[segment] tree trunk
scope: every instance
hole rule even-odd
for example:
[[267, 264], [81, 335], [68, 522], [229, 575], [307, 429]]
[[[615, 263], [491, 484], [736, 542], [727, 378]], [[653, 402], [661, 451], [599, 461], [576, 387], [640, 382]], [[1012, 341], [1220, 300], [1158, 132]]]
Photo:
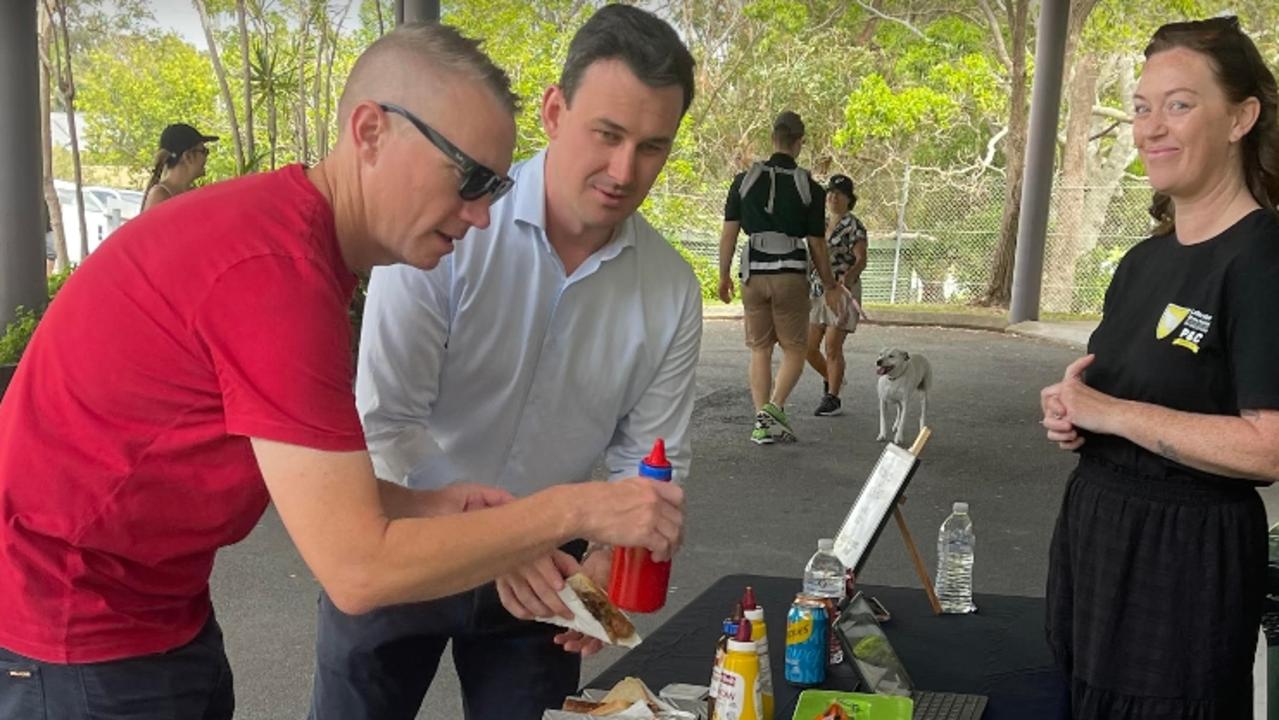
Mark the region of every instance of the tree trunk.
[[991, 277], [982, 304], [1006, 307], [1010, 301], [1020, 214], [1020, 203], [1023, 185], [1028, 126], [1026, 50], [1029, 0], [1014, 0], [1008, 9], [1012, 31], [1012, 43], [1009, 49], [1011, 64], [1008, 133], [1004, 140], [1005, 146], [1006, 185], [997, 247], [995, 252]]
[[[1100, 156], [1101, 144], [1096, 145], [1098, 153], [1092, 158], [1088, 180], [1089, 189], [1085, 199], [1082, 218], [1072, 233], [1074, 259], [1069, 264], [1071, 273], [1070, 286], [1076, 285], [1075, 272], [1079, 265], [1079, 260], [1094, 249], [1108, 216], [1110, 206], [1119, 190], [1126, 169], [1136, 156], [1135, 143], [1129, 127], [1120, 127], [1104, 158]], [[1118, 65], [1119, 95], [1124, 106], [1129, 106], [1135, 89], [1134, 61], [1131, 56], [1120, 57]], [[1071, 308], [1072, 312], [1080, 310], [1081, 298], [1075, 297]]]
[[333, 85], [332, 76], [340, 37], [338, 33], [338, 28], [345, 23], [345, 12], [337, 27], [332, 29], [333, 35], [330, 42], [330, 51], [325, 72], [324, 93], [324, 104], [321, 125], [321, 138], [319, 148], [321, 154], [327, 154], [330, 149], [329, 136], [332, 115], [333, 95]]
[[1088, 188], [1092, 108], [1096, 99], [1099, 71], [1099, 59], [1095, 53], [1088, 52], [1077, 58], [1068, 91], [1069, 106], [1059, 199], [1053, 232], [1048, 239], [1045, 258], [1044, 308], [1057, 311], [1070, 311], [1074, 296], [1075, 262], [1078, 258], [1079, 230], [1087, 220], [1086, 215]]
[[255, 169], [257, 164], [254, 129], [254, 116], [252, 98], [251, 68], [249, 50], [249, 36], [247, 26], [245, 0], [237, 0], [237, 11], [239, 31], [239, 40], [243, 70], [243, 95], [245, 126], [245, 170]]
[[[322, 136], [323, 132], [322, 101], [320, 93], [323, 87], [323, 67], [328, 39], [328, 24], [323, 16], [316, 26], [318, 33], [318, 40], [315, 50], [314, 78], [312, 80], [311, 94], [315, 135], [315, 140], [313, 147], [318, 155], [322, 155], [324, 148]], [[307, 162], [311, 162], [308, 157]]]
[[63, 271], [69, 264], [69, 260], [61, 207], [54, 183], [52, 155], [50, 84], [49, 35], [51, 31], [49, 16], [42, 5], [38, 12], [39, 90], [41, 129], [42, 167], [42, 186], [46, 209], [52, 227], [55, 256], [54, 271]]
[[294, 117], [296, 149], [297, 159], [302, 162], [306, 162], [309, 151], [309, 138], [307, 116], [306, 67], [307, 69], [306, 54], [310, 29], [310, 9], [300, 5], [299, 12], [303, 13], [299, 20], [299, 29], [294, 49], [294, 56], [296, 64], [296, 73], [292, 89], [292, 112]]
[[82, 168], [74, 106], [75, 90], [68, 25], [67, 9], [65, 0], [56, 0], [55, 4], [59, 18], [58, 24], [61, 36], [62, 54], [66, 72], [59, 79], [59, 89], [64, 101], [68, 124], [68, 131], [72, 152], [74, 178], [78, 225], [80, 233], [80, 259], [82, 263], [87, 258], [89, 251], [89, 241], [84, 207]]
[[892, 275], [892, 286], [890, 290], [890, 304], [897, 304], [897, 291], [900, 280], [902, 245], [902, 236], [906, 229], [906, 209], [909, 202], [912, 168], [911, 155], [908, 151], [905, 155], [906, 159], [898, 201], [897, 218], [895, 233], [895, 248]]
[[268, 91], [267, 104], [268, 140], [269, 144], [270, 160], [270, 167], [272, 171], [277, 168], [278, 127], [276, 102], [278, 102], [273, 88]]
[[211, 63], [214, 69], [220, 88], [223, 101], [226, 107], [229, 121], [231, 138], [233, 142], [237, 174], [244, 174], [246, 166], [244, 152], [235, 107], [224, 68], [221, 62], [209, 17], [205, 0], [191, 0], [199, 15], [202, 27], [208, 46]]

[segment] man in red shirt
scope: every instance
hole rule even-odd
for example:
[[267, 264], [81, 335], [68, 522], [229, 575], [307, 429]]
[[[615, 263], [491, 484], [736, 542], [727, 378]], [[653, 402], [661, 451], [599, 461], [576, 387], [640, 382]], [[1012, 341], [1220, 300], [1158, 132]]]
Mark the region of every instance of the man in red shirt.
[[419, 492], [375, 480], [354, 405], [347, 308], [359, 272], [396, 261], [430, 269], [471, 226], [487, 226], [489, 203], [508, 189], [516, 104], [507, 79], [471, 42], [444, 26], [408, 26], [380, 38], [356, 62], [339, 105], [340, 138], [331, 155], [311, 169], [296, 165], [187, 193], [126, 224], [75, 272], [43, 319], [0, 409], [0, 718], [231, 718], [234, 706], [231, 677], [207, 588], [216, 549], [244, 538], [272, 500], [302, 556], [334, 603], [347, 613], [451, 595], [527, 565], [574, 538], [647, 547], [663, 557], [676, 550], [682, 530], [682, 492], [676, 485], [639, 479], [554, 487], [522, 499], [476, 484]]

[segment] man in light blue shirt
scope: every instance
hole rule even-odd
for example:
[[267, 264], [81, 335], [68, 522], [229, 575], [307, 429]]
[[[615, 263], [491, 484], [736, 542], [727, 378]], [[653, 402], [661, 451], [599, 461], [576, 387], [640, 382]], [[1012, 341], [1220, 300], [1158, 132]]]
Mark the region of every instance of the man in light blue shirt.
[[[573, 39], [560, 83], [544, 93], [541, 118], [550, 140], [546, 149], [511, 170], [515, 188], [491, 209], [491, 226], [470, 231], [434, 271], [379, 269], [371, 278], [361, 339], [357, 399], [378, 477], [430, 489], [465, 479], [497, 485], [520, 497], [557, 483], [586, 481], [602, 455], [610, 480], [631, 477], [657, 437], [664, 438], [677, 482], [687, 477], [691, 452], [688, 440], [701, 331], [701, 289], [688, 263], [636, 212], [664, 164], [693, 95], [693, 59], [670, 26], [647, 11], [615, 4], [599, 10]], [[460, 596], [357, 616], [343, 615], [325, 597], [321, 603], [313, 718], [415, 718], [447, 641], [452, 640], [468, 718], [536, 718], [577, 690], [581, 656], [599, 650], [599, 642], [528, 619], [568, 612], [555, 593], [579, 566], [573, 554], [558, 552], [532, 567]], [[603, 586], [607, 581], [612, 552], [592, 547], [580, 568]], [[580, 555], [584, 542], [568, 549]]]

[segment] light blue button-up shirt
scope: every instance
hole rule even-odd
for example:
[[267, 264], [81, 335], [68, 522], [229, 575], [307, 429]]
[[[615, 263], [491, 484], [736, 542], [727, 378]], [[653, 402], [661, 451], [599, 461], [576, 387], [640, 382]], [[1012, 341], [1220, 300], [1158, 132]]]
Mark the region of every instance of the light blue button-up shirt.
[[434, 271], [424, 271], [404, 265], [376, 268], [371, 277], [363, 322], [356, 395], [377, 476], [419, 488], [436, 488], [459, 479], [496, 485], [522, 496], [558, 483], [586, 480], [602, 454], [611, 479], [632, 476], [658, 436], [664, 438], [677, 481], [687, 476], [690, 461], [689, 428], [701, 334], [701, 289], [688, 263], [637, 213], [622, 221], [611, 240], [569, 275], [545, 235], [544, 151], [511, 169], [516, 182], [512, 193], [494, 205], [488, 229], [472, 229]]

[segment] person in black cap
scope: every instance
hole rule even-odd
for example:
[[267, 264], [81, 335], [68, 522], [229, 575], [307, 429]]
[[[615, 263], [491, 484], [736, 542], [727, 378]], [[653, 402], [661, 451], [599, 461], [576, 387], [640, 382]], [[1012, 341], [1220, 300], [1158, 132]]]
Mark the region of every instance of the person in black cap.
[[[832, 315], [846, 311], [848, 291], [836, 282], [826, 253], [824, 209], [826, 192], [796, 160], [804, 141], [805, 125], [798, 114], [785, 110], [774, 119], [772, 136], [774, 153], [767, 161], [753, 163], [748, 170], [735, 176], [728, 193], [719, 250], [719, 297], [728, 303], [734, 290], [730, 272], [738, 234], [744, 231], [749, 240], [741, 255], [740, 272], [746, 343], [751, 352], [748, 377], [756, 414], [750, 441], [760, 445], [797, 439], [783, 407], [804, 369], [810, 301], [807, 278], [810, 252], [813, 265], [821, 280]], [[772, 376], [773, 348], [779, 343], [784, 354], [774, 384]]]
[[168, 125], [162, 132], [153, 170], [145, 190], [142, 210], [146, 210], [191, 188], [194, 181], [204, 175], [209, 151], [205, 143], [218, 140], [217, 136], [204, 135], [191, 125], [182, 123]]
[[[825, 379], [823, 396], [814, 414], [820, 416], [832, 416], [842, 413], [839, 395], [843, 382], [846, 364], [843, 352], [843, 345], [847, 335], [855, 332], [861, 312], [851, 311], [842, 313], [843, 317], [831, 311], [824, 301], [824, 289], [815, 270], [810, 275], [812, 306], [810, 311], [807, 356], [809, 363]], [[837, 281], [849, 290], [853, 300], [860, 303], [862, 292], [860, 276], [867, 263], [868, 236], [864, 225], [852, 212], [857, 200], [853, 182], [847, 175], [837, 174], [829, 179], [827, 198], [830, 226], [827, 241], [831, 267]]]

